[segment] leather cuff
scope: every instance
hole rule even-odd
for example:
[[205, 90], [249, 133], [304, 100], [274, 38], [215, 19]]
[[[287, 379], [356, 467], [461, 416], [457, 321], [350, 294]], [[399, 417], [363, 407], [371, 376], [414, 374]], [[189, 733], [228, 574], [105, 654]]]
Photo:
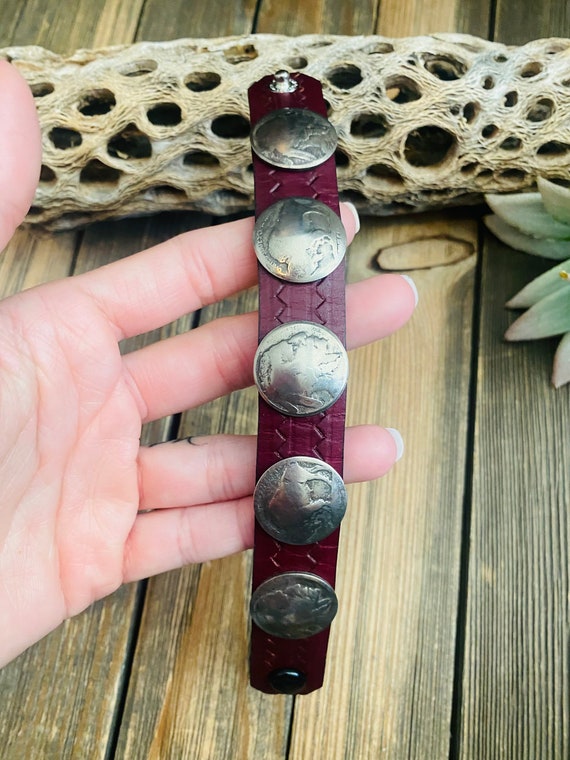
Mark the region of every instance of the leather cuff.
[[254, 374], [259, 393], [258, 445], [254, 504], [256, 516], [251, 608], [252, 624], [250, 664], [251, 685], [267, 693], [306, 694], [322, 686], [330, 625], [338, 609], [334, 588], [340, 522], [346, 509], [346, 491], [342, 481], [346, 387], [348, 363], [345, 347], [345, 234], [340, 220], [335, 162], [336, 133], [328, 121], [320, 83], [306, 74], [281, 72], [258, 81], [249, 89], [256, 214], [254, 244], [259, 262], [259, 346], [255, 359]]

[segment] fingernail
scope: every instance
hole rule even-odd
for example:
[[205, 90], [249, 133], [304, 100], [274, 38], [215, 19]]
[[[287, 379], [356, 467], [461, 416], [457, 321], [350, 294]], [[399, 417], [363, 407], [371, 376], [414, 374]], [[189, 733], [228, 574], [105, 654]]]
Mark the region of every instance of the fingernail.
[[403, 274], [405, 275], [401, 275], [403, 279], [405, 279], [411, 287], [414, 294], [415, 300], [415, 306], [417, 306], [419, 298], [419, 296], [417, 288], [414, 281], [413, 280], [410, 276]]
[[391, 428], [386, 428], [392, 437], [396, 445], [396, 462], [400, 460], [404, 453], [404, 441], [401, 434], [397, 429]]
[[357, 210], [355, 206], [350, 202], [344, 202], [344, 205], [349, 209], [353, 216], [355, 222], [356, 228], [356, 234], [360, 229], [360, 218]]

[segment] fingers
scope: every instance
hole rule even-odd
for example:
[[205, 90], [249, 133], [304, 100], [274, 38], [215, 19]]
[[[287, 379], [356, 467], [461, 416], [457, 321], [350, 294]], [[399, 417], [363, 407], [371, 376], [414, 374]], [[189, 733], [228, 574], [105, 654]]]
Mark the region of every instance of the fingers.
[[[252, 493], [254, 486], [254, 468], [256, 445], [255, 436], [218, 435], [194, 437], [190, 439], [141, 448], [139, 458], [140, 509], [158, 509], [230, 501]], [[364, 425], [347, 429], [345, 443], [346, 456], [344, 477], [347, 483], [374, 479], [386, 473], [398, 456], [397, 444], [392, 434], [387, 430], [373, 425]]]
[[[185, 314], [217, 301], [254, 284], [256, 280], [257, 265], [252, 246], [253, 217], [222, 225], [196, 230], [180, 235], [152, 248], [80, 276], [76, 280], [98, 303], [117, 331], [118, 339], [140, 334], [162, 326]], [[341, 214], [349, 242], [353, 239], [356, 229], [356, 217], [346, 205], [342, 204]]]
[[[149, 421], [205, 402], [252, 383], [252, 363], [257, 344], [257, 318], [254, 313], [214, 321], [189, 332], [151, 345], [124, 357], [125, 368], [137, 393], [144, 420]], [[349, 348], [360, 346], [391, 334], [408, 320], [415, 306], [415, 294], [408, 280], [398, 275], [389, 274], [376, 277], [349, 286], [347, 293], [347, 339]]]
[[0, 90], [2, 94], [0, 101], [0, 252], [6, 246], [18, 225], [22, 222], [32, 202], [38, 181], [41, 161], [41, 140], [38, 120], [32, 95], [26, 82], [13, 66], [5, 61], [0, 61]]
[[[207, 561], [250, 548], [253, 543], [253, 512], [251, 498], [254, 482], [255, 439], [251, 437], [214, 436], [176, 442], [140, 449], [140, 476], [143, 498], [141, 508], [157, 510], [139, 515], [127, 542], [124, 565], [124, 581], [129, 582], [191, 563]], [[388, 430], [374, 426], [360, 426], [346, 430], [345, 480], [349, 482], [372, 479], [382, 475], [391, 467], [400, 452], [398, 440]]]

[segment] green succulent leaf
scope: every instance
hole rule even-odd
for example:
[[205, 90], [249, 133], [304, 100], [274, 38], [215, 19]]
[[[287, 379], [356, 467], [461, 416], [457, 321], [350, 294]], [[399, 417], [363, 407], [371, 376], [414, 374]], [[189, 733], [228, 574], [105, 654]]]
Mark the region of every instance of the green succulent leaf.
[[510, 341], [529, 340], [558, 335], [570, 331], [570, 283], [566, 283], [567, 287], [558, 290], [545, 297], [520, 316], [509, 328], [505, 334], [505, 338]]
[[570, 331], [563, 336], [563, 337], [557, 349], [554, 360], [552, 380], [553, 385], [558, 388], [570, 381]]
[[565, 224], [554, 219], [546, 210], [540, 193], [492, 194], [487, 194], [485, 198], [492, 211], [506, 223], [527, 235], [538, 238], [551, 238], [561, 240], [570, 240], [570, 224]]
[[549, 270], [533, 280], [520, 291], [511, 299], [506, 304], [507, 308], [524, 309], [529, 308], [551, 294], [563, 289], [569, 289], [570, 287], [568, 280], [564, 278], [564, 273], [570, 272], [570, 258]]
[[546, 210], [555, 220], [570, 225], [570, 189], [540, 176], [537, 181], [538, 188]]
[[526, 234], [508, 224], [502, 219], [495, 215], [489, 215], [484, 218], [487, 228], [503, 243], [515, 249], [526, 253], [556, 260], [562, 260], [570, 257], [570, 241], [566, 241], [547, 238], [539, 239]]

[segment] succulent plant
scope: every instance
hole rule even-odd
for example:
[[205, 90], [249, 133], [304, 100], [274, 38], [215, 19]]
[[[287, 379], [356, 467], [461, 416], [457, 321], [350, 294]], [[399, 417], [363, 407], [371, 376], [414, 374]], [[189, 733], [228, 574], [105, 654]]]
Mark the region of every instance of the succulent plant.
[[490, 194], [486, 196], [486, 200], [494, 214], [485, 218], [486, 226], [505, 244], [527, 253], [560, 261], [557, 265], [534, 280], [506, 303], [508, 308], [527, 310], [506, 331], [505, 338], [510, 341], [530, 340], [559, 335], [563, 335], [555, 355], [552, 378], [553, 385], [557, 387], [570, 382], [570, 188], [564, 184], [543, 178], [538, 178], [538, 192], [503, 195]]

